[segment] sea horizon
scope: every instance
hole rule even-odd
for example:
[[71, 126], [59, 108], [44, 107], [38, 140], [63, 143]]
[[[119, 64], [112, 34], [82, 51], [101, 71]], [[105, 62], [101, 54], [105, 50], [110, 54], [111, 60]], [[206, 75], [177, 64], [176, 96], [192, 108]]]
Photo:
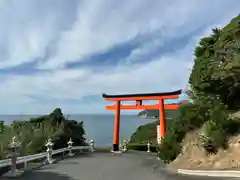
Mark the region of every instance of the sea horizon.
[[[64, 116], [69, 115], [114, 115], [114, 113], [63, 113]], [[16, 114], [14, 113], [10, 114], [0, 114], [0, 116], [3, 115], [29, 115], [29, 116], [33, 115], [37, 115], [41, 116], [42, 115], [47, 115], [51, 113], [46, 113], [32, 114], [17, 113]], [[121, 113], [121, 115], [136, 115], [139, 113]]]
[[[114, 122], [114, 114], [84, 114], [76, 115], [72, 114], [70, 115], [65, 115], [65, 117], [68, 116], [68, 119], [73, 120], [79, 121], [83, 121], [83, 125], [86, 133], [85, 137], [87, 141], [91, 139], [95, 141], [97, 146], [102, 147], [108, 147], [112, 145], [113, 130]], [[125, 140], [129, 140], [131, 136], [141, 124], [142, 125], [155, 121], [155, 120], [140, 118], [137, 115], [133, 114], [122, 114], [120, 118], [120, 137], [121, 141]], [[18, 121], [24, 120], [28, 121], [31, 118], [37, 117], [40, 115], [0, 115], [0, 120], [3, 120], [5, 124], [9, 125], [10, 124], [15, 120], [20, 120]]]

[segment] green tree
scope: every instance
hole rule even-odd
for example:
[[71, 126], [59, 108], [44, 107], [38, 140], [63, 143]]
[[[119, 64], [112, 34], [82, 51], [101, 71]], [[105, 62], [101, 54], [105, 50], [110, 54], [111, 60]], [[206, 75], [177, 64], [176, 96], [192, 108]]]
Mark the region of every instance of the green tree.
[[202, 38], [199, 44], [195, 50], [195, 60], [192, 72], [189, 79], [189, 83], [191, 86], [192, 91], [196, 94], [202, 93], [204, 97], [205, 96], [214, 96], [218, 97], [220, 101], [227, 105], [229, 109], [238, 109], [240, 106], [240, 94], [238, 93], [240, 89], [240, 48], [239, 44], [240, 36], [240, 26], [239, 24], [240, 16], [235, 17], [228, 26], [222, 29], [213, 29], [212, 34], [208, 37]]

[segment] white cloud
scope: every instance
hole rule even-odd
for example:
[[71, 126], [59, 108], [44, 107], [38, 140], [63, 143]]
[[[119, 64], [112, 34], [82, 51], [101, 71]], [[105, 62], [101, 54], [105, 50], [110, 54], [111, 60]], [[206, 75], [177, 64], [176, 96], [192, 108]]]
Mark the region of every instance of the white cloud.
[[210, 4], [208, 0], [200, 1], [195, 0], [191, 1], [187, 0], [177, 1], [158, 1], [154, 0], [148, 1], [140, 1], [134, 0], [130, 2], [125, 0], [117, 3], [114, 1], [105, 0], [89, 1], [72, 1], [69, 3], [63, 0], [54, 0], [50, 3], [46, 0], [41, 1], [33, 0], [11, 1], [3, 0], [1, 4], [0, 20], [1, 30], [0, 28], [1, 50], [0, 67], [7, 67], [16, 65], [43, 57], [47, 47], [56, 48], [54, 53], [49, 57], [45, 63], [40, 62], [39, 67], [44, 68], [51, 68], [62, 67], [66, 62], [79, 60], [83, 57], [92, 53], [108, 49], [114, 45], [128, 40], [139, 34], [152, 32], [157, 30], [165, 36], [177, 36], [180, 34], [186, 34], [197, 28], [210, 24], [222, 18], [234, 15], [238, 12], [239, 8], [236, 6], [238, 1], [234, 0], [226, 1], [213, 0]]
[[[187, 69], [192, 65], [191, 61], [187, 61], [186, 58], [192, 59], [189, 56], [189, 50], [182, 49], [182, 50], [173, 55], [166, 56], [163, 58], [157, 59], [144, 65], [133, 67], [121, 66], [98, 73], [86, 69], [74, 70], [57, 70], [50, 72], [33, 76], [26, 76], [21, 75], [9, 76], [7, 81], [3, 85], [4, 88], [0, 89], [0, 103], [1, 111], [6, 110], [5, 111], [13, 112], [8, 108], [13, 100], [11, 97], [14, 97], [14, 103], [21, 106], [20, 110], [24, 109], [25, 112], [46, 112], [58, 106], [63, 107], [67, 111], [73, 112], [77, 111], [84, 112], [91, 112], [92, 105], [72, 105], [74, 104], [64, 102], [64, 100], [73, 99], [79, 99], [84, 96], [89, 95], [96, 95], [101, 96], [102, 92], [115, 94], [118, 93], [129, 93], [154, 92], [169, 91], [184, 88], [183, 85], [186, 84], [188, 77]], [[22, 101], [25, 97], [38, 95], [48, 99], [56, 98], [58, 100], [62, 100], [62, 103], [57, 104], [57, 103], [49, 101], [49, 104], [43, 106], [41, 103], [28, 98], [29, 101]], [[104, 102], [96, 102], [95, 108], [95, 112], [104, 112]], [[14, 111], [18, 111], [16, 107], [14, 107]], [[165, 67], [169, 67], [167, 72]], [[10, 91], [6, 91], [7, 87]], [[11, 98], [3, 98], [5, 97], [9, 97]]]
[[[57, 53], [45, 63], [40, 65], [41, 68], [52, 68], [63, 67], [66, 62], [73, 62], [81, 60], [83, 57], [93, 53], [103, 51], [115, 45], [131, 39], [140, 34], [149, 33], [158, 30], [160, 35], [162, 32], [164, 38], [186, 34], [200, 27], [210, 24], [218, 18], [223, 18], [227, 7], [236, 12], [240, 8], [236, 8], [235, 4], [228, 2], [220, 2], [216, 0], [209, 4], [208, 0], [200, 1], [191, 1], [187, 0], [166, 2], [162, 1], [140, 1], [134, 0], [129, 3], [129, 1], [121, 1], [121, 3], [117, 3], [114, 1], [106, 1], [102, 0], [92, 3], [91, 1], [85, 2], [84, 9], [79, 10], [78, 17], [71, 29], [62, 33], [61, 38], [57, 46]], [[205, 13], [215, 12], [209, 16]]]
[[[35, 59], [44, 57], [46, 49], [60, 34], [64, 30], [68, 28], [73, 20], [75, 15], [74, 0], [70, 4], [66, 1], [62, 0], [52, 0], [51, 3], [46, 0], [41, 1], [35, 0], [20, 0], [22, 1], [14, 0], [2, 0], [0, 6], [1, 11], [0, 12], [0, 54], [1, 52], [0, 61], [0, 68], [9, 67], [19, 65], [26, 62], [30, 62], [35, 60]], [[69, 11], [70, 7], [73, 11]]]
[[[69, 2], [64, 0], [41, 1], [33, 0], [1, 0], [0, 5], [0, 69], [11, 67], [39, 59], [38, 68], [51, 70], [33, 75], [2, 75], [0, 90], [0, 113], [38, 113], [47, 112], [58, 106], [63, 108], [67, 112], [91, 112], [94, 105], [94, 112], [104, 112], [104, 102], [97, 102], [93, 105], [86, 104], [76, 105], [66, 100], [73, 99], [79, 99], [87, 95], [100, 95], [104, 92], [109, 93], [125, 93], [148, 92], [167, 91], [185, 87], [187, 82], [189, 73], [188, 69], [192, 67], [192, 51], [200, 36], [208, 34], [211, 27], [228, 23], [230, 19], [239, 12], [238, 0], [220, 1], [214, 0], [210, 3], [206, 0], [201, 1], [196, 0], [168, 1], [159, 1], [155, 0], [145, 1], [132, 0], [116, 1], [103, 0], [89, 1], [74, 1]], [[163, 44], [165, 39], [186, 35], [202, 27], [198, 37], [194, 37], [185, 47], [155, 59], [149, 63], [147, 58], [145, 64], [129, 66], [120, 62], [116, 67], [97, 72], [90, 68], [82, 68], [71, 70], [64, 69], [64, 65], [68, 62], [75, 62], [96, 52], [102, 52], [114, 46], [127, 41], [142, 34], [152, 35], [151, 40], [143, 41], [141, 46], [133, 50], [130, 56], [124, 60], [134, 62]], [[60, 101], [50, 101], [44, 104], [31, 98], [36, 96], [46, 99], [56, 99]]]

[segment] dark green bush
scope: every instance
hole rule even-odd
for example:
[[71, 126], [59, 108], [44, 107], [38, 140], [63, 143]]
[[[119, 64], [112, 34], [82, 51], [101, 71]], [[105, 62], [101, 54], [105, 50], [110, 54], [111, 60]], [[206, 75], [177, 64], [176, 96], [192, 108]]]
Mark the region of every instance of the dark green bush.
[[177, 135], [175, 134], [170, 134], [169, 132], [169, 134], [165, 136], [162, 147], [161, 145], [159, 149], [158, 157], [166, 163], [168, 163], [174, 160], [178, 155], [181, 151], [181, 143], [177, 141]]
[[226, 127], [228, 126], [231, 121], [229, 121], [229, 114], [226, 106], [221, 103], [217, 100], [213, 100], [215, 101], [212, 101], [208, 111], [209, 113], [209, 120], [204, 123], [202, 127], [202, 133], [205, 138], [202, 139], [203, 145], [206, 151], [209, 152], [217, 152], [219, 148], [225, 148], [226, 146], [226, 141], [228, 134]]
[[210, 153], [216, 153], [220, 147], [225, 147], [226, 137], [226, 133], [223, 128], [222, 125], [223, 124], [218, 124], [215, 122], [211, 120], [209, 121], [208, 121], [203, 125], [204, 137], [206, 138], [202, 138], [202, 144], [206, 151]]

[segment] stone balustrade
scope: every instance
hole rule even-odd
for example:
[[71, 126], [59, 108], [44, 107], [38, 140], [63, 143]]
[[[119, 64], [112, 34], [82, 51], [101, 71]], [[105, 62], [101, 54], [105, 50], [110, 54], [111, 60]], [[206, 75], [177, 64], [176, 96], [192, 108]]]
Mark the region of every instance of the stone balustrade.
[[67, 144], [68, 145], [66, 148], [56, 149], [58, 150], [53, 150], [54, 143], [52, 141], [50, 137], [45, 144], [46, 148], [46, 152], [25, 156], [20, 157], [19, 151], [21, 146], [20, 142], [18, 141], [16, 136], [15, 135], [9, 145], [10, 155], [11, 158], [9, 159], [0, 160], [0, 168], [4, 168], [5, 167], [10, 166], [10, 170], [3, 176], [10, 177], [15, 177], [20, 175], [24, 172], [17, 169], [17, 164], [24, 164], [24, 169], [27, 169], [27, 166], [28, 162], [37, 160], [41, 159], [45, 159], [45, 164], [50, 164], [54, 163], [53, 155], [61, 154], [61, 152], [64, 156], [66, 152], [68, 152], [67, 156], [74, 156], [73, 150], [78, 150], [82, 151], [83, 150], [87, 150], [91, 152], [93, 152], [95, 148], [94, 147], [94, 142], [92, 139], [90, 142], [90, 146], [74, 146], [73, 148], [73, 143], [74, 143], [70, 137], [70, 139]]
[[[10, 155], [11, 158], [9, 159], [0, 160], [0, 168], [9, 167], [10, 165], [10, 170], [5, 175], [5, 176], [12, 177], [18, 176], [22, 174], [24, 172], [17, 169], [17, 164], [24, 164], [24, 168], [22, 169], [27, 169], [28, 163], [28, 162], [37, 160], [42, 159], [44, 159], [44, 164], [51, 164], [55, 162], [54, 158], [53, 160], [53, 155], [61, 154], [65, 157], [67, 152], [67, 156], [73, 156], [76, 154], [72, 151], [81, 150], [79, 151], [86, 150], [89, 152], [93, 152], [96, 151], [95, 143], [94, 140], [90, 140], [88, 146], [73, 146], [74, 143], [70, 137], [70, 139], [67, 143], [67, 146], [64, 148], [53, 150], [54, 144], [51, 138], [48, 139], [45, 145], [46, 149], [46, 152], [31, 155], [25, 156], [20, 156], [19, 152], [21, 145], [17, 138], [13, 136], [12, 140], [9, 145]], [[121, 146], [121, 152], [124, 152], [123, 153], [128, 151], [128, 143], [125, 139], [123, 142]], [[149, 140], [147, 144], [146, 144], [148, 153], [151, 152], [151, 148], [150, 150], [151, 144]]]

